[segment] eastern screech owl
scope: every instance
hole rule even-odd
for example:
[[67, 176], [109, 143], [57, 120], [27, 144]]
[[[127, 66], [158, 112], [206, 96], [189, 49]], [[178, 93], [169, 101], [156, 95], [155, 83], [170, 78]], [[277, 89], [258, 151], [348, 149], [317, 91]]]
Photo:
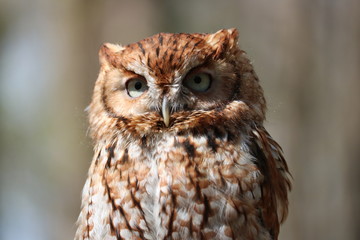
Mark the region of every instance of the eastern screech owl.
[[278, 238], [280, 223], [286, 218], [288, 203], [287, 194], [290, 187], [288, 168], [280, 147], [263, 127], [266, 106], [262, 88], [250, 62], [243, 51], [237, 45], [238, 33], [235, 28], [210, 34], [175, 34], [161, 33], [126, 46], [104, 44], [99, 52], [101, 67], [89, 109], [90, 131], [95, 144], [94, 155], [83, 192], [82, 206], [75, 239], [236, 239], [247, 240], [254, 239], [269, 240]]

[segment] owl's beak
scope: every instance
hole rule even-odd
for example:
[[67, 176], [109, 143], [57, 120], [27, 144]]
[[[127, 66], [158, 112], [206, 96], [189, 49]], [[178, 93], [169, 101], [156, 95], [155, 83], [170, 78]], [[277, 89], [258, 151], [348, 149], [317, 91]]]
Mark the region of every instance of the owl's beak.
[[169, 103], [167, 97], [164, 97], [162, 103], [162, 112], [163, 120], [167, 128], [169, 126], [170, 116], [170, 112]]

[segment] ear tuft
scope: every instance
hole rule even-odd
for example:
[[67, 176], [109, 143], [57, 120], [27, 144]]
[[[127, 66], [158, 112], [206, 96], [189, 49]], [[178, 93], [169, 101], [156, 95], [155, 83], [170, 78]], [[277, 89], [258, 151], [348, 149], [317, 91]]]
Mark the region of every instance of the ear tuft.
[[101, 47], [99, 51], [99, 61], [102, 66], [109, 66], [113, 65], [116, 54], [120, 52], [125, 48], [121, 46], [122, 45], [108, 43], [104, 43]]
[[231, 46], [232, 47], [238, 43], [239, 33], [237, 29], [235, 28], [230, 28], [232, 29], [227, 29], [229, 41], [229, 43]]
[[236, 48], [237, 48], [238, 36], [238, 30], [234, 28], [230, 28], [232, 29], [224, 29], [220, 30], [215, 33], [211, 34], [209, 34], [206, 40], [208, 44], [212, 46], [213, 47], [215, 52], [214, 56], [215, 60], [217, 58], [222, 58], [226, 52], [230, 51]]

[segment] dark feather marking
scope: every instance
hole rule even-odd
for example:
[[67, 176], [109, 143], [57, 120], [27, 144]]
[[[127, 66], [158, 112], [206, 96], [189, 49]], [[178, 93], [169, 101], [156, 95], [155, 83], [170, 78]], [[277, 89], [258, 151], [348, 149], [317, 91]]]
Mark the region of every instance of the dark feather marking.
[[143, 55], [144, 53], [145, 55], [145, 51], [141, 43], [139, 41], [137, 44], [139, 47]]
[[193, 52], [196, 47], [203, 41], [201, 40], [197, 41], [193, 46], [192, 44], [192, 47], [190, 51], [191, 52]]
[[[241, 186], [241, 182], [239, 178], [237, 178], [237, 182], [240, 193], [241, 196], [242, 194], [243, 196], [244, 192]], [[261, 190], [262, 192], [262, 189]], [[262, 194], [261, 195], [262, 197]]]
[[163, 43], [163, 37], [160, 33], [158, 36], [159, 44], [162, 45]]
[[150, 64], [151, 64], [149, 55], [147, 58], [147, 66], [151, 67]]
[[203, 198], [202, 194], [201, 189], [199, 185], [199, 183], [200, 182], [196, 181], [195, 185], [196, 195], [195, 193], [196, 199], [197, 201], [202, 200], [202, 196]]
[[185, 151], [186, 151], [190, 158], [194, 158], [195, 156], [195, 146], [194, 148], [193, 144], [190, 143], [189, 140], [186, 140], [183, 144]]
[[86, 216], [86, 223], [87, 237], [90, 237], [90, 230], [89, 219], [91, 215], [89, 210], [90, 206], [92, 206], [93, 203], [92, 200], [90, 189], [93, 189], [91, 188], [92, 182], [92, 178], [90, 178], [90, 184], [89, 184], [90, 186], [89, 191], [90, 201], [88, 206], [88, 210]]
[[140, 236], [140, 239], [146, 239], [144, 236], [144, 230], [142, 230], [138, 225], [134, 226], [136, 227], [136, 229], [138, 232]]
[[[140, 204], [140, 203], [135, 197], [132, 190], [130, 190], [130, 194], [133, 204], [138, 208], [142, 215], [148, 230], [150, 229], [148, 224], [144, 216], [145, 216], [145, 214]], [[142, 229], [137, 225], [136, 224], [136, 229], [139, 233], [141, 239], [145, 239], [144, 234], [144, 230]]]
[[131, 185], [129, 173], [127, 176], [127, 183], [129, 187]]
[[184, 52], [187, 48], [189, 44], [189, 42], [187, 42], [184, 46], [181, 52], [180, 57], [182, 57]]
[[116, 118], [118, 119], [118, 123], [121, 122], [125, 125], [126, 125], [131, 121], [127, 118], [122, 116], [117, 116]]
[[164, 53], [162, 58], [164, 62], [165, 60], [166, 62], [166, 58], [168, 54], [168, 49], [166, 49]]
[[214, 136], [219, 139], [223, 139], [224, 138], [226, 133], [222, 130], [217, 127], [214, 127]]
[[108, 156], [106, 164], [106, 168], [109, 168], [111, 165], [111, 161], [114, 157], [114, 150], [115, 146], [114, 145], [116, 144], [114, 144], [110, 146], [106, 149], [108, 153]]
[[205, 224], [208, 222], [209, 215], [211, 211], [211, 208], [207, 197], [204, 193], [203, 197], [204, 205], [203, 220], [201, 224], [201, 229], [203, 229]]
[[101, 150], [100, 150], [97, 157], [95, 161], [95, 165], [96, 167], [98, 163], [100, 158], [101, 152]]
[[173, 224], [175, 215], [176, 203], [176, 197], [172, 190], [170, 189], [171, 198], [173, 205], [168, 225], [168, 232], [166, 237], [169, 237], [171, 240], [171, 235], [173, 231]]
[[117, 240], [122, 240], [120, 233], [118, 230], [119, 229], [116, 229], [113, 223], [111, 216], [109, 216], [109, 220], [111, 235], [115, 235]]
[[202, 39], [200, 40], [194, 44], [194, 48], [195, 47], [201, 43], [202, 42], [204, 41]]
[[128, 162], [129, 160], [128, 151], [127, 147], [124, 151], [124, 153], [122, 159], [120, 160], [120, 164], [123, 164]]
[[115, 210], [118, 208], [116, 206], [114, 200], [111, 196], [111, 190], [107, 182], [105, 182], [105, 193], [107, 194], [108, 198], [111, 203], [112, 209]]
[[190, 217], [189, 224], [189, 231], [192, 236], [193, 230], [193, 221], [192, 217]]
[[145, 136], [141, 137], [141, 141], [140, 139], [141, 143], [141, 145], [144, 149], [147, 145], [147, 138]]
[[223, 186], [227, 185], [226, 184], [226, 181], [223, 176], [221, 172], [220, 168], [218, 168], [218, 174], [219, 174], [222, 185]]
[[127, 219], [124, 211], [122, 207], [120, 206], [118, 206], [118, 209], [120, 213], [123, 217], [127, 226], [127, 228], [131, 231], [133, 230], [129, 223], [128, 219]]
[[170, 63], [173, 59], [174, 55], [172, 52], [169, 57], [169, 61]]
[[[111, 203], [112, 208], [113, 212], [115, 210], [119, 210], [119, 211], [124, 218], [127, 226], [130, 231], [132, 230], [131, 226], [130, 226], [128, 221], [121, 206], [117, 207], [114, 200], [111, 196], [110, 191], [111, 193], [111, 190], [107, 182], [105, 182], [105, 190], [107, 194], [108, 198]], [[122, 239], [119, 232], [116, 229], [116, 235], [117, 239]], [[110, 221], [111, 223], [112, 225], [112, 221]]]
[[122, 172], [120, 167], [119, 169], [119, 178], [121, 182], [122, 180]]
[[218, 145], [215, 140], [215, 136], [214, 132], [210, 131], [209, 130], [206, 134], [207, 140], [207, 145], [211, 148], [214, 153], [217, 151]]
[[[203, 132], [207, 130], [206, 128], [194, 127], [192, 130], [192, 132], [193, 136], [197, 136], [202, 135], [205, 133]], [[199, 124], [199, 126], [204, 126], [200, 124]], [[197, 122], [200, 123], [200, 120]]]
[[122, 207], [116, 205], [114, 200], [111, 195], [111, 190], [106, 180], [105, 173], [106, 175], [106, 171], [105, 170], [103, 177], [103, 178], [105, 181], [105, 194], [107, 194], [108, 198], [111, 203], [112, 209], [114, 210], [118, 210], [123, 218], [124, 218], [126, 224], [128, 229], [131, 231], [133, 230], [129, 223], [128, 219], [127, 219], [124, 211]]
[[201, 200], [202, 198], [201, 189], [198, 182], [195, 182], [191, 175], [188, 172], [187, 176], [191, 183], [195, 188], [196, 193], [195, 196], [196, 200]]
[[234, 141], [236, 138], [236, 137], [231, 131], [227, 131], [228, 135], [227, 136], [227, 140], [230, 142]]
[[157, 58], [159, 56], [159, 52], [160, 50], [158, 46], [156, 49], [156, 54]]
[[115, 116], [115, 112], [114, 114], [113, 109], [108, 106], [107, 101], [107, 97], [105, 91], [105, 84], [102, 88], [101, 98], [102, 102], [102, 104], [104, 108], [108, 115], [112, 117]]
[[107, 104], [107, 97], [105, 91], [105, 86], [102, 87], [101, 98], [101, 102], [103, 106], [105, 111], [108, 115], [109, 117], [116, 118], [120, 121], [124, 122], [124, 124], [126, 124], [130, 121], [125, 117], [116, 115], [112, 108]]
[[162, 76], [164, 74], [163, 69], [159, 66], [162, 64], [157, 61], [156, 62], [156, 68], [160, 73]]

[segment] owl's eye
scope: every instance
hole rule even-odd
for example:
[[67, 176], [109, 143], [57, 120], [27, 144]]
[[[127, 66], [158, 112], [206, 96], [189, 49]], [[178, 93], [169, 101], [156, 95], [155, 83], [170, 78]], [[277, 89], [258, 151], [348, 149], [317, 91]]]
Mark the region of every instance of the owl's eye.
[[211, 75], [207, 73], [203, 72], [198, 72], [200, 73], [192, 74], [186, 77], [183, 83], [185, 86], [195, 91], [201, 92], [205, 92], [206, 91], [210, 88], [211, 84]]
[[135, 98], [141, 96], [148, 88], [147, 83], [145, 79], [137, 78], [133, 78], [128, 81], [126, 85], [127, 91], [129, 96]]

